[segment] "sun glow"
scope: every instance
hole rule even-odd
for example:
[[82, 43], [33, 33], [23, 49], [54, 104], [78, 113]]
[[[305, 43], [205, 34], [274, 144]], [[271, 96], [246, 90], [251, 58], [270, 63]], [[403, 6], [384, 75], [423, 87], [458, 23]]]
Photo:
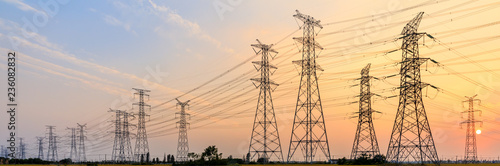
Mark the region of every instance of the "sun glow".
[[481, 134], [482, 131], [480, 130], [476, 130], [476, 134]]

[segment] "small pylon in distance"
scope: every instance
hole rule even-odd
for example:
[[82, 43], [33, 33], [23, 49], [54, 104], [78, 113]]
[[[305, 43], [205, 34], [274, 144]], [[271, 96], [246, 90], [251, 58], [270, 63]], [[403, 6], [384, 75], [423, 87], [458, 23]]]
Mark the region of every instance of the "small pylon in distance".
[[372, 158], [380, 154], [380, 152], [374, 128], [373, 123], [372, 113], [374, 112], [371, 107], [371, 98], [373, 94], [370, 91], [370, 80], [373, 78], [369, 75], [369, 71], [371, 64], [369, 64], [364, 68], [362, 69], [360, 81], [359, 112], [357, 128], [351, 154], [351, 160], [364, 156]]
[[460, 123], [461, 125], [465, 123], [466, 124], [467, 124], [466, 136], [465, 147], [465, 152], [464, 163], [475, 163], [478, 161], [477, 154], [476, 134], [476, 130], [475, 125], [477, 123], [484, 124], [482, 123], [484, 122], [475, 120], [474, 113], [475, 112], [482, 112], [479, 110], [475, 110], [474, 107], [474, 102], [478, 102], [479, 105], [481, 101], [482, 100], [477, 99], [473, 99], [478, 95], [476, 94], [475, 96], [469, 97], [466, 96], [467, 100], [463, 101], [463, 103], [468, 103], [469, 107], [467, 111], [461, 112], [463, 113], [467, 113], [468, 116], [466, 120]]

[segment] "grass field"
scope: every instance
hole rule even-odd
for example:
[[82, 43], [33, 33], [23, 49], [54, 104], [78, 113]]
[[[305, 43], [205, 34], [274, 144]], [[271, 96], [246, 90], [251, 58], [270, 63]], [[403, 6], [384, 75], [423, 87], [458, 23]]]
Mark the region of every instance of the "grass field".
[[[324, 166], [328, 164], [282, 164], [264, 165], [257, 165], [253, 164], [251, 165], [241, 165], [244, 166]], [[441, 166], [500, 166], [500, 162], [499, 164], [441, 164]], [[348, 166], [368, 166], [366, 165], [345, 165]], [[433, 164], [428, 164], [431, 165]]]
[[[328, 164], [271, 164], [267, 165], [253, 164], [244, 164], [240, 166], [321, 166], [330, 165]], [[499, 164], [441, 164], [441, 166], [500, 166], [500, 162]], [[135, 165], [117, 164], [100, 164], [97, 166], [137, 166], [139, 165]], [[19, 165], [22, 166], [47, 166], [45, 165], [39, 165], [31, 164], [27, 164], [25, 165]], [[169, 164], [158, 164], [161, 166], [172, 166]], [[348, 166], [368, 166], [366, 165], [345, 165]], [[75, 165], [70, 165], [73, 166], [87, 166], [85, 165], [73, 164]]]

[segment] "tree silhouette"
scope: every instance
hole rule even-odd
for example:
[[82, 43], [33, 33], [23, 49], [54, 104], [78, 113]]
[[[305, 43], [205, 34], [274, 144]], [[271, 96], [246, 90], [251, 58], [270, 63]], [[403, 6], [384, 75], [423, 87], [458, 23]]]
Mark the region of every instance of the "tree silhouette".
[[203, 159], [207, 158], [209, 161], [216, 160], [220, 160], [222, 156], [222, 153], [218, 153], [218, 148], [214, 147], [216, 146], [214, 145], [207, 147], [202, 154], [202, 159]]

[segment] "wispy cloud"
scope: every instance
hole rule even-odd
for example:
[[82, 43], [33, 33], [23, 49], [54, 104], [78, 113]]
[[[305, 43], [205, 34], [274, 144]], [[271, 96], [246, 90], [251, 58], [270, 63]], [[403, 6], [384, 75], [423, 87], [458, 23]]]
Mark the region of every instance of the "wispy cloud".
[[[61, 52], [62, 51], [55, 50], [36, 44], [24, 39], [15, 37], [14, 39], [19, 41], [22, 46], [39, 51], [41, 55], [42, 54], [56, 58], [61, 59], [73, 64], [100, 72], [100, 73], [114, 76], [131, 81], [141, 83], [146, 83], [155, 87], [159, 87], [159, 90], [162, 90], [172, 94], [180, 95], [183, 92], [170, 88], [166, 87], [158, 83], [148, 80], [146, 80], [135, 75], [126, 73], [97, 64], [91, 62], [76, 58], [75, 56]], [[103, 81], [93, 76], [92, 75], [74, 71], [70, 69], [65, 69], [63, 70], [68, 71], [73, 74], [81, 77], [92, 78], [92, 80], [98, 80]], [[58, 68], [61, 66], [52, 66]], [[108, 81], [105, 81], [104, 82], [110, 83]]]
[[[144, 1], [138, 6], [127, 6], [126, 4], [117, 2], [118, 3], [113, 3], [115, 6], [117, 8], [128, 11], [133, 11], [137, 10], [140, 11], [145, 7], [149, 14], [153, 14], [160, 19], [166, 24], [178, 26], [186, 30], [188, 35], [198, 38], [198, 39], [212, 44], [216, 46], [216, 48], [224, 52], [229, 53], [234, 53], [234, 50], [223, 45], [221, 42], [214, 38], [202, 29], [197, 23], [184, 18], [176, 12], [168, 7], [160, 5], [150, 0]], [[160, 26], [154, 28], [154, 32], [158, 33], [160, 35], [164, 36], [168, 36], [168, 30], [165, 30]]]
[[21, 0], [1, 0], [3, 1], [14, 5], [19, 9], [25, 11], [40, 12], [42, 12], [38, 10], [25, 3]]
[[108, 15], [104, 14], [103, 20], [108, 24], [115, 26], [118, 26], [124, 28], [126, 31], [136, 34], [135, 31], [134, 32], [131, 28], [131, 25], [127, 23], [125, 23], [110, 15]]
[[133, 29], [132, 31], [131, 25], [130, 23], [126, 23], [123, 21], [122, 21], [111, 15], [102, 13], [93, 8], [90, 8], [89, 11], [102, 15], [102, 18], [105, 22], [106, 23], [113, 26], [121, 27], [127, 31], [133, 33], [134, 35], [138, 35], [137, 34]]
[[[84, 84], [92, 88], [100, 90], [110, 94], [119, 95], [128, 94], [128, 90], [114, 86], [112, 86], [91, 80], [85, 79], [85, 77], [78, 77], [78, 75], [74, 75], [66, 74], [57, 70], [40, 66], [38, 63], [31, 63], [23, 61], [21, 61], [21, 65], [27, 66], [34, 69], [38, 71], [43, 71], [50, 74], [62, 77], [66, 79], [73, 80], [75, 80]], [[25, 54], [24, 53], [23, 58], [33, 58], [29, 56]], [[51, 64], [51, 65], [56, 66], [58, 65]]]
[[33, 32], [21, 32], [23, 28], [17, 23], [10, 20], [7, 20], [0, 18], [0, 30], [3, 30], [11, 33], [7, 34], [4, 34], [13, 37], [12, 35], [24, 36], [23, 33], [27, 33], [28, 37], [29, 35], [30, 40], [32, 40], [38, 44], [54, 49], [58, 50], [62, 50], [60, 45], [49, 42], [47, 38], [46, 37]]
[[[78, 70], [73, 67], [70, 68], [55, 64], [43, 59], [38, 59], [31, 56], [25, 56], [23, 63], [27, 63], [28, 66], [36, 71], [44, 72], [71, 80], [76, 80], [92, 88], [114, 95], [123, 95], [127, 96], [130, 95], [130, 87], [123, 88], [124, 85], [115, 82], [120, 82], [130, 82], [131, 84], [146, 85], [157, 88], [154, 90], [164, 93], [170, 94], [176, 96], [183, 94], [183, 92], [172, 88], [167, 87], [157, 82], [141, 77], [104, 66], [91, 62], [77, 58], [74, 55], [66, 53], [62, 50], [50, 48], [49, 45], [57, 45], [44, 40], [48, 42], [43, 45], [36, 43], [22, 37], [1, 35], [0, 41], [3, 40], [8, 40], [9, 37], [20, 44], [19, 47], [23, 48], [23, 50], [36, 52], [38, 56], [44, 56], [57, 59], [62, 60], [71, 64], [70, 66], [77, 66], [82, 69]], [[106, 75], [106, 77], [100, 77], [90, 73], [94, 73], [96, 72], [102, 75]], [[13, 26], [10, 28], [16, 28], [17, 24], [13, 23], [14, 24], [7, 24]], [[8, 48], [4, 48], [0, 45], [0, 50], [9, 50]], [[35, 35], [45, 39], [45, 37], [38, 34]], [[105, 79], [104, 78], [114, 78], [113, 80]]]

